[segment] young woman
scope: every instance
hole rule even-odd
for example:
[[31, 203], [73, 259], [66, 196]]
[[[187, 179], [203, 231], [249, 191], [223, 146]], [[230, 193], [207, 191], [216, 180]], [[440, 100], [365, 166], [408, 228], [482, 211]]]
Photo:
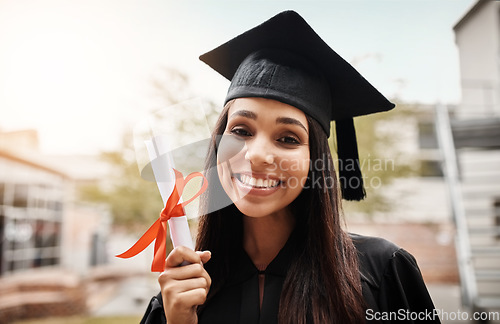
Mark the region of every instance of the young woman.
[[[364, 195], [359, 169], [352, 117], [393, 108], [391, 104], [348, 64], [324, 43], [296, 12], [284, 12], [201, 57], [207, 63], [231, 81], [225, 105], [213, 134], [206, 170], [209, 188], [202, 197], [202, 206], [196, 252], [183, 247], [176, 248], [167, 256], [165, 270], [159, 277], [161, 293], [152, 300], [141, 323], [348, 323], [414, 321], [439, 322], [415, 260], [409, 253], [382, 239], [347, 234], [342, 228], [341, 198], [362, 199]], [[340, 170], [341, 182], [337, 179], [328, 143], [331, 120], [335, 120], [339, 155], [344, 163], [354, 162], [351, 170]], [[221, 197], [233, 202], [221, 209]]]

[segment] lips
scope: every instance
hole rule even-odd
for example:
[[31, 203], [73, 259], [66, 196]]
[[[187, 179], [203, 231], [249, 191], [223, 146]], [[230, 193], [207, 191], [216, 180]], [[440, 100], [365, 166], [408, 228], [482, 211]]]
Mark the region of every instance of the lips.
[[256, 192], [260, 191], [265, 192], [275, 191], [283, 183], [279, 178], [263, 175], [259, 175], [244, 173], [233, 173], [233, 177], [236, 181], [237, 185], [247, 193], [249, 189], [252, 192]]
[[255, 177], [251, 175], [245, 174], [234, 174], [233, 176], [241, 183], [246, 186], [259, 189], [270, 189], [278, 187], [281, 183], [282, 182], [278, 179], [274, 179], [267, 177]]

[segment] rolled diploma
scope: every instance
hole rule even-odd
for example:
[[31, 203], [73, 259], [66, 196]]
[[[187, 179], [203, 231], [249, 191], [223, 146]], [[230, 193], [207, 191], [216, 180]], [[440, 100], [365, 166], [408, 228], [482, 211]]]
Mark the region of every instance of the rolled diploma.
[[[172, 168], [174, 168], [174, 163], [169, 148], [167, 140], [164, 136], [155, 136], [150, 140], [146, 140], [145, 143], [147, 149], [158, 188], [165, 206], [169, 197], [173, 190], [175, 183], [175, 176]], [[172, 217], [168, 222], [172, 242], [174, 247], [181, 246], [185, 246], [194, 250], [194, 246], [192, 240], [187, 218], [186, 216], [182, 216], [178, 217]], [[166, 160], [169, 163], [154, 163], [155, 160], [162, 155], [166, 155], [167, 159], [161, 159], [162, 161]], [[160, 181], [158, 180], [168, 179], [170, 181]], [[181, 197], [179, 202], [183, 202]]]

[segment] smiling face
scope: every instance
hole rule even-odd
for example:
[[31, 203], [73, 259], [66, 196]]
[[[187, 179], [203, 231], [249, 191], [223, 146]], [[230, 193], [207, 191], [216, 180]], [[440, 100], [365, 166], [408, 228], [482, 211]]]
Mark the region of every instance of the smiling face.
[[[286, 212], [288, 206], [301, 192], [307, 179], [310, 161], [308, 126], [305, 114], [300, 110], [292, 106], [271, 99], [255, 98], [239, 98], [234, 101], [228, 111], [228, 121], [219, 148], [217, 169], [220, 181], [226, 193], [243, 214], [253, 217], [261, 217], [279, 213]], [[227, 146], [237, 147], [240, 149], [232, 150]]]

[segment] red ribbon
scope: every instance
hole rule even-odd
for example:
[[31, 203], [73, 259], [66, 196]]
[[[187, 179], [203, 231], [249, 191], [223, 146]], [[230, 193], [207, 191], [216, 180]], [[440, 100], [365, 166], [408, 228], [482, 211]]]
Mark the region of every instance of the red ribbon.
[[[176, 180], [173, 191], [168, 199], [165, 207], [162, 211], [159, 218], [142, 236], [130, 249], [123, 253], [115, 256], [122, 258], [129, 258], [134, 256], [141, 252], [156, 239], [155, 245], [153, 262], [151, 268], [151, 272], [163, 272], [165, 267], [166, 251], [167, 222], [170, 218], [184, 216], [185, 214], [184, 207], [204, 192], [208, 188], [208, 183], [205, 177], [199, 172], [193, 172], [183, 179], [183, 174], [174, 169]], [[192, 197], [188, 200], [179, 204], [179, 201], [185, 186], [189, 181], [196, 177], [203, 177], [203, 184], [199, 191]]]

